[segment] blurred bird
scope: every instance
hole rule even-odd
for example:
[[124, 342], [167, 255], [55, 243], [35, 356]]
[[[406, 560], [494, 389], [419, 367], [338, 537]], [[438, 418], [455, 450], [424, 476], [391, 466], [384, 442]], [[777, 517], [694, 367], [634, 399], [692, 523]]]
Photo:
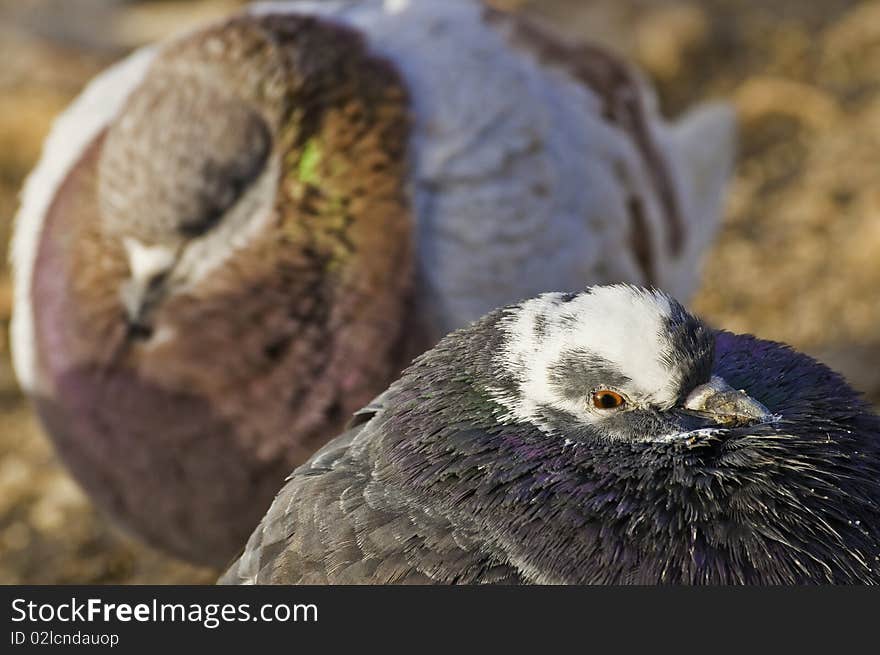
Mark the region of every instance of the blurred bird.
[[264, 513], [285, 475], [341, 429], [349, 415], [383, 389], [416, 354], [492, 308], [550, 289], [577, 289], [590, 282], [625, 281], [662, 284], [685, 297], [695, 286], [700, 257], [719, 224], [721, 193], [732, 163], [733, 117], [727, 105], [704, 106], [671, 126], [658, 117], [650, 91], [626, 64], [595, 47], [568, 46], [543, 27], [470, 0], [398, 2], [363, 1], [260, 4], [222, 23], [138, 52], [94, 80], [51, 130], [41, 161], [26, 184], [13, 245], [16, 285], [13, 340], [16, 371], [62, 456], [97, 504], [147, 541], [193, 561], [227, 564]]
[[591, 288], [581, 294], [551, 293], [492, 312], [468, 328], [452, 333], [419, 359], [383, 395], [356, 415], [351, 427], [293, 473], [222, 583], [607, 583], [768, 584], [880, 582], [880, 421], [836, 373], [781, 344], [709, 329], [667, 294], [618, 284]]

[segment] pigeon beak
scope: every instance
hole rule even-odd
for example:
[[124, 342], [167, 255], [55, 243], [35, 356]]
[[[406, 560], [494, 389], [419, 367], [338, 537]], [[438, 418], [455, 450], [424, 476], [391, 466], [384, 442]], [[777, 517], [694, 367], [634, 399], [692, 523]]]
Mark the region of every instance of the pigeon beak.
[[718, 424], [726, 426], [733, 426], [751, 424], [768, 420], [771, 416], [769, 410], [761, 403], [747, 395], [745, 391], [732, 389], [721, 377], [713, 376], [710, 381], [693, 389], [685, 399], [683, 413], [710, 420]]
[[158, 277], [149, 283], [142, 284], [135, 280], [130, 280], [123, 284], [120, 290], [120, 297], [125, 310], [125, 315], [129, 330], [129, 336], [136, 339], [147, 339], [152, 336], [153, 330], [151, 315], [154, 309], [161, 301], [165, 294], [165, 286], [162, 279]]
[[124, 244], [128, 257], [131, 276], [120, 288], [120, 298], [125, 309], [130, 336], [142, 339], [152, 336], [152, 327], [150, 323], [150, 314], [167, 293], [169, 275], [177, 261], [177, 254], [172, 250], [161, 246], [148, 247], [133, 239], [125, 239]]

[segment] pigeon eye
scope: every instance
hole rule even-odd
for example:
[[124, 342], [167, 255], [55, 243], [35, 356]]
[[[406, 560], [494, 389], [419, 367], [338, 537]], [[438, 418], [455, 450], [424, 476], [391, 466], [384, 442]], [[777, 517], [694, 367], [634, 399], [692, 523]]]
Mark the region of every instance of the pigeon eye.
[[625, 404], [625, 400], [622, 395], [611, 390], [601, 389], [592, 393], [592, 403], [596, 408], [605, 410], [619, 408]]

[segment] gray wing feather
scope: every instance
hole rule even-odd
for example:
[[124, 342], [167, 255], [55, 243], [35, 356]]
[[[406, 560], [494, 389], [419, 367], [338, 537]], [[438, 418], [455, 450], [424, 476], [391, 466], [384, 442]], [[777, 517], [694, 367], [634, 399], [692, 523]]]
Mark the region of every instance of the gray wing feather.
[[380, 397], [355, 415], [351, 428], [321, 449], [309, 462], [294, 471], [248, 542], [242, 555], [220, 579], [219, 584], [400, 584], [504, 582], [515, 583], [520, 581], [519, 573], [484, 550], [478, 541], [443, 517], [428, 513], [407, 498], [405, 492], [373, 479], [375, 451], [369, 447], [383, 436], [382, 416], [384, 397]]
[[[279, 569], [284, 552], [292, 548], [304, 552], [316, 551], [323, 547], [317, 535], [312, 535], [310, 544], [309, 527], [316, 527], [320, 522], [320, 512], [317, 507], [327, 500], [332, 490], [325, 483], [339, 477], [332, 475], [334, 467], [345, 455], [355, 437], [363, 431], [366, 422], [345, 432], [325, 445], [306, 463], [295, 470], [289, 477], [262, 520], [248, 541], [240, 557], [219, 580], [219, 584], [261, 584], [284, 576], [283, 568]], [[302, 582], [325, 582], [316, 571], [309, 573], [301, 573]], [[317, 479], [329, 475], [326, 480]]]

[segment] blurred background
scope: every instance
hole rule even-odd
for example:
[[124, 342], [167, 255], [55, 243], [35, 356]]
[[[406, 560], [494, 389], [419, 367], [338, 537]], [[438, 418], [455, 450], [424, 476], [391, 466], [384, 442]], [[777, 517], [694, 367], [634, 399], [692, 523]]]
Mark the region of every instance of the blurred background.
[[[876, 405], [880, 405], [880, 19], [880, 1], [836, 0], [701, 0], [493, 0], [496, 5], [543, 15], [576, 38], [601, 42], [635, 62], [656, 85], [664, 115], [674, 116], [699, 99], [724, 96], [736, 104], [741, 126], [739, 164], [730, 189], [722, 234], [705, 261], [703, 283], [692, 306], [715, 326], [790, 343], [839, 370]], [[235, 0], [0, 0], [0, 250], [5, 254], [19, 188], [38, 157], [51, 121], [97, 72], [136, 47], [226, 13], [243, 3]], [[211, 583], [217, 573], [184, 565], [135, 543], [99, 516], [58, 462], [17, 388], [9, 361], [8, 333], [12, 286], [5, 265], [0, 273], [0, 583]]]

